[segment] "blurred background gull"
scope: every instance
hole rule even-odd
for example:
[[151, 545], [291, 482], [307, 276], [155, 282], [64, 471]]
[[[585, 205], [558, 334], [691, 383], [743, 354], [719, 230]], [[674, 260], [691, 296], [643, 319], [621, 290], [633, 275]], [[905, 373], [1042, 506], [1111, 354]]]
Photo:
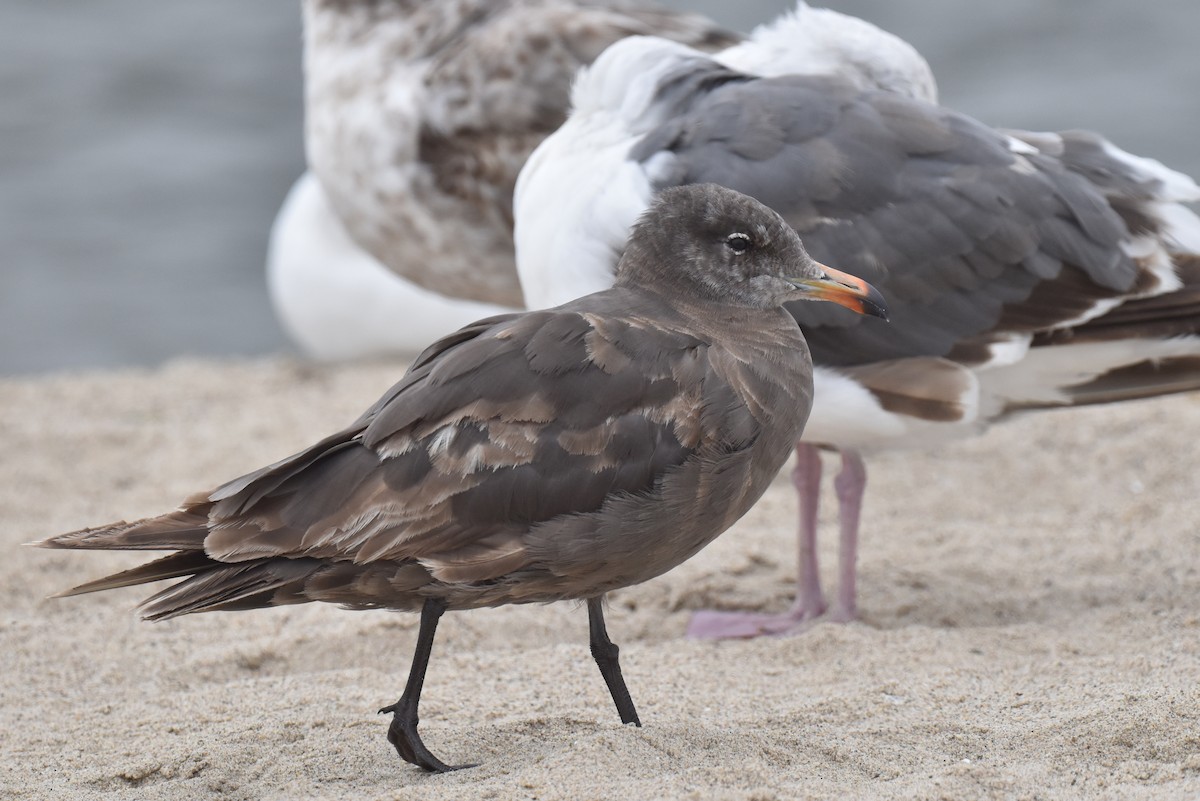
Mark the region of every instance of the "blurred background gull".
[[[177, 355], [257, 355], [291, 350], [268, 302], [263, 262], [271, 223], [291, 183], [303, 172], [300, 9], [296, 0], [244, 3], [225, 0], [172, 4], [109, 0], [67, 5], [8, 0], [0, 9], [0, 375], [80, 368], [156, 364]], [[1192, 0], [1133, 4], [1111, 0], [1025, 0], [979, 5], [943, 0], [832, 0], [825, 5], [872, 21], [912, 43], [932, 65], [944, 104], [994, 125], [1040, 130], [1087, 128], [1099, 131], [1123, 148], [1200, 177], [1200, 61], [1194, 53], [1200, 5]], [[706, 14], [744, 32], [793, 6], [782, 0], [730, 3], [672, 0], [665, 5]]]

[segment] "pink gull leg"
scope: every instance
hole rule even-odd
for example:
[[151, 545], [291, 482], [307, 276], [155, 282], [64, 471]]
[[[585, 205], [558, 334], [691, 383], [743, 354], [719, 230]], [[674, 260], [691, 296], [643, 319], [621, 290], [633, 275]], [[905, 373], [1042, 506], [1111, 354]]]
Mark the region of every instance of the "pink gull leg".
[[799, 442], [796, 445], [796, 463], [791, 476], [799, 498], [798, 571], [796, 599], [788, 613], [772, 615], [755, 613], [704, 610], [694, 613], [688, 627], [687, 636], [694, 638], [746, 638], [770, 634], [782, 634], [792, 631], [802, 624], [820, 616], [826, 610], [826, 603], [820, 584], [816, 548], [816, 541], [821, 469], [820, 451], [814, 446]]
[[842, 468], [834, 483], [839, 502], [840, 537], [839, 542], [839, 582], [836, 600], [826, 619], [842, 623], [857, 620], [856, 579], [856, 568], [857, 542], [862, 504], [866, 483], [866, 469], [861, 455], [855, 450], [842, 450]]
[[819, 448], [799, 441], [796, 446], [796, 464], [792, 476], [799, 500], [799, 516], [797, 580], [797, 592], [796, 599], [787, 616], [792, 624], [800, 621], [814, 619], [825, 612], [827, 604], [821, 588], [817, 551], [817, 530], [822, 467]]

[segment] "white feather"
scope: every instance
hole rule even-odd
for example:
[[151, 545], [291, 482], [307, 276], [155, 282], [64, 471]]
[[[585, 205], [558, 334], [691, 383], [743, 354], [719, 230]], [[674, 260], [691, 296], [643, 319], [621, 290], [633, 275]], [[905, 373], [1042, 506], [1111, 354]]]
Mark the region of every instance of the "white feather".
[[1157, 160], [1132, 154], [1105, 140], [1103, 144], [1104, 151], [1111, 157], [1130, 166], [1146, 180], [1156, 180], [1162, 183], [1162, 191], [1160, 195], [1161, 200], [1185, 202], [1200, 200], [1200, 188], [1193, 179], [1184, 174], [1167, 167]]
[[267, 260], [268, 285], [274, 309], [287, 333], [312, 358], [331, 360], [420, 350], [434, 340], [480, 318], [510, 311], [502, 307], [447, 298], [410, 284], [381, 265], [352, 242], [328, 204], [318, 180], [308, 172], [295, 183], [273, 225]]
[[830, 368], [814, 366], [814, 403], [804, 430], [803, 441], [851, 447], [880, 440], [902, 437], [906, 428], [904, 420], [882, 408], [875, 396], [856, 381]]
[[977, 371], [993, 369], [1017, 363], [1026, 356], [1032, 341], [1032, 335], [1013, 332], [1006, 335], [1003, 339], [989, 344], [990, 360], [973, 368]]
[[1164, 238], [1175, 251], [1200, 255], [1200, 218], [1190, 209], [1177, 203], [1161, 203], [1152, 205], [1153, 211], [1165, 225]]
[[1175, 357], [1200, 355], [1200, 337], [1190, 336], [1168, 339], [1134, 339], [1032, 348], [1024, 359], [1006, 367], [979, 374], [985, 416], [1001, 415], [1007, 406], [1069, 404], [1070, 400], [1069, 388], [1088, 382], [1113, 370], [1143, 362]]
[[884, 410], [875, 395], [852, 378], [830, 368], [814, 365], [814, 387], [813, 406], [801, 438], [802, 442], [854, 449], [862, 452], [919, 447], [972, 435], [978, 432], [986, 422], [981, 416], [979, 384], [972, 372], [963, 367], [967, 387], [957, 401], [963, 412], [960, 419], [945, 422], [929, 421]]
[[581, 70], [572, 91], [575, 110], [565, 124], [536, 149], [519, 175], [514, 196], [516, 261], [527, 308], [546, 308], [612, 285], [614, 268], [632, 225], [653, 199], [653, 186], [647, 166], [628, 159], [628, 152], [643, 134], [662, 123], [665, 110], [655, 107], [653, 97], [662, 77], [702, 55], [688, 47], [655, 37], [629, 37], [610, 46], [591, 67]]
[[805, 75], [837, 75], [853, 81], [862, 89], [878, 89], [902, 94], [932, 103], [937, 103], [937, 87], [932, 71], [925, 59], [908, 43], [866, 21], [828, 9], [814, 8], [801, 0], [793, 11], [755, 29], [747, 40], [718, 54], [715, 59], [731, 68], [754, 75], [772, 77], [792, 74]]

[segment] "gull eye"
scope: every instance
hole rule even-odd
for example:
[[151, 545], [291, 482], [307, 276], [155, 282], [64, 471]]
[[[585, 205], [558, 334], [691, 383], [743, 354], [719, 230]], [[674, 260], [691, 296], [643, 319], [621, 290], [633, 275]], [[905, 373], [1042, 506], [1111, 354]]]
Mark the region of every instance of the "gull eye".
[[728, 248], [738, 255], [745, 253], [752, 247], [752, 241], [749, 235], [740, 232], [730, 234], [725, 241]]

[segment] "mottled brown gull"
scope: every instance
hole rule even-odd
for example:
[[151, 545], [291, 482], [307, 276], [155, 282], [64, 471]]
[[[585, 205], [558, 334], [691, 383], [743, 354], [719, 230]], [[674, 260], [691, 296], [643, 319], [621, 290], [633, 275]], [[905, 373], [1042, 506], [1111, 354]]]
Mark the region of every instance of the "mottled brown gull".
[[325, 601], [352, 607], [421, 611], [415, 657], [401, 699], [382, 711], [394, 714], [387, 736], [403, 759], [433, 772], [452, 769], [429, 751], [418, 734], [418, 704], [439, 617], [447, 610], [570, 599], [587, 601], [591, 650], [623, 722], [640, 724], [603, 622], [604, 593], [656, 577], [696, 553], [751, 508], [784, 463], [808, 416], [812, 391], [811, 364], [803, 336], [783, 303], [824, 299], [882, 317], [882, 300], [868, 284], [814, 262], [784, 220], [756, 201], [720, 186], [697, 185], [665, 191], [635, 227], [611, 288], [552, 309], [484, 319], [435, 343], [358, 421], [303, 451], [188, 500], [175, 513], [55, 536], [38, 544], [55, 548], [170, 550], [166, 557], [73, 589], [67, 595], [183, 577], [142, 604], [146, 618], [164, 619], [195, 612]]
[[652, 3], [608, 0], [304, 0], [306, 147], [310, 167], [353, 242], [383, 264], [412, 283], [443, 295], [516, 308], [522, 306], [512, 244], [512, 191], [518, 172], [533, 148], [566, 119], [571, 78], [611, 43], [630, 34], [655, 34], [704, 49], [726, 47], [737, 38], [704, 17], [661, 9]]
[[[855, 569], [858, 523], [866, 476], [862, 451], [929, 444], [978, 432], [989, 424], [1021, 411], [1118, 401], [1200, 388], [1200, 219], [1182, 203], [1200, 199], [1200, 188], [1189, 178], [1086, 132], [1042, 133], [997, 130], [938, 105], [932, 72], [913, 47], [861, 20], [799, 3], [795, 12], [753, 33], [746, 42], [712, 56], [660, 39], [637, 37], [615, 43], [577, 80], [570, 120], [534, 153], [518, 181], [516, 203], [518, 264], [528, 306], [535, 308], [608, 285], [630, 223], [665, 186], [711, 181], [745, 192], [775, 209], [799, 232], [814, 255], [872, 281], [890, 299], [892, 325], [810, 305], [792, 307], [813, 351], [815, 397], [793, 475], [802, 508], [796, 603], [784, 614], [700, 613], [691, 632], [709, 637], [791, 632], [823, 614], [842, 621], [856, 616]], [[821, 463], [817, 445], [840, 450], [843, 468], [835, 483], [841, 508], [839, 589], [830, 607], [818, 580], [815, 543]]]

